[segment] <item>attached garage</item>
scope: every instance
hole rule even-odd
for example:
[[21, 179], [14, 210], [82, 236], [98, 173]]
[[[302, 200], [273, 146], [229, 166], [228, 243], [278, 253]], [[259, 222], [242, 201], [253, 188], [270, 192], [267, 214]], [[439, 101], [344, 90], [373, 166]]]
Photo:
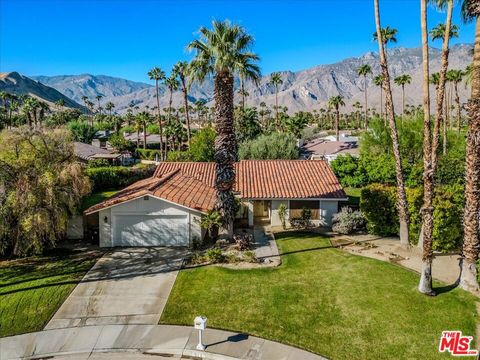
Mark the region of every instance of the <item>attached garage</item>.
[[103, 209], [98, 212], [99, 220], [99, 243], [101, 247], [134, 247], [157, 246], [188, 246], [196, 238], [201, 239], [204, 234], [199, 224], [201, 213], [195, 210], [184, 207], [156, 197], [147, 195]]
[[115, 215], [113, 218], [113, 226], [114, 230], [113, 241], [113, 246], [189, 246], [187, 222], [188, 216], [180, 215], [172, 215], [168, 216], [162, 215]]

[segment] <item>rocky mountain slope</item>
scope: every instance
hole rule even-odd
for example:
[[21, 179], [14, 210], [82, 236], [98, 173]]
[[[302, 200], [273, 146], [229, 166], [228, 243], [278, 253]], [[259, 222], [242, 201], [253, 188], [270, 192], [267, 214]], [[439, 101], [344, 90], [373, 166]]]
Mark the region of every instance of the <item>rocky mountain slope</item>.
[[9, 73], [0, 73], [0, 91], [4, 91], [18, 95], [30, 95], [46, 102], [52, 105], [58, 100], [63, 99], [66, 107], [82, 109], [83, 111], [83, 106], [74, 101], [57, 90], [32, 79], [22, 75], [17, 72], [11, 72]]
[[82, 74], [80, 75], [37, 76], [32, 76], [31, 78], [56, 89], [66, 96], [79, 103], [83, 104], [82, 96], [87, 96], [93, 101], [97, 95], [101, 95], [107, 98], [117, 97], [150, 87], [151, 85], [143, 83], [102, 75], [97, 76], [88, 74]]
[[[290, 113], [297, 111], [318, 109], [325, 106], [331, 96], [342, 95], [345, 99], [347, 111], [352, 109], [352, 104], [358, 101], [363, 105], [364, 101], [364, 79], [357, 75], [356, 69], [364, 63], [372, 66], [373, 74], [367, 78], [367, 88], [369, 100], [369, 107], [380, 110], [380, 89], [373, 84], [373, 77], [380, 72], [378, 53], [369, 52], [359, 57], [348, 58], [337, 63], [317, 66], [309, 69], [296, 72], [286, 71], [282, 72], [283, 80], [278, 97], [280, 105], [288, 107]], [[117, 112], [124, 113], [132, 102], [142, 108], [147, 105], [151, 107], [156, 106], [155, 91], [153, 85], [104, 76], [78, 75], [74, 76], [33, 77], [60, 91], [65, 95], [77, 100], [86, 95], [93, 101], [96, 95], [103, 95], [102, 103], [112, 101]], [[403, 48], [399, 47], [388, 50], [389, 65], [392, 79], [402, 74], [410, 74], [413, 82], [406, 86], [406, 103], [412, 105], [420, 105], [422, 97], [422, 87], [421, 48]], [[258, 87], [248, 82], [246, 88], [250, 95], [247, 99], [248, 104], [258, 106], [261, 101], [272, 107], [275, 102], [275, 91], [273, 86], [269, 84], [269, 74], [261, 79]], [[473, 45], [463, 44], [453, 46], [450, 52], [450, 69], [464, 69], [472, 60], [471, 50]], [[202, 84], [193, 84], [189, 94], [192, 103], [200, 99], [206, 100], [208, 106], [213, 105], [213, 79], [208, 79]], [[439, 71], [441, 50], [431, 48], [431, 72]], [[401, 111], [402, 95], [400, 86], [393, 85], [393, 94], [397, 113]], [[168, 92], [163, 85], [160, 89], [160, 107], [167, 107], [169, 96]], [[461, 84], [459, 88], [461, 101], [466, 101], [470, 91]], [[173, 106], [180, 106], [183, 100], [181, 92], [177, 91], [173, 97]], [[240, 101], [238, 94], [236, 94], [236, 102]], [[235, 84], [238, 88], [238, 79]]]

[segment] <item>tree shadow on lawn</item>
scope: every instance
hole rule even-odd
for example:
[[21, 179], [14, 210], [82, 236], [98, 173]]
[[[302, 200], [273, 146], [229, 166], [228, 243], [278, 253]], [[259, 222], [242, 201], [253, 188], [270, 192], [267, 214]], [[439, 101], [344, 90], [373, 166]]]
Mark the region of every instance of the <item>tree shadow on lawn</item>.
[[[84, 279], [77, 279], [54, 281], [50, 283], [28, 286], [21, 288], [4, 291], [1, 291], [2, 287], [17, 285], [13, 282], [0, 286], [0, 296], [55, 286], [64, 285], [110, 280], [119, 280], [133, 278], [139, 276], [151, 276], [172, 271], [171, 262], [179, 261], [180, 255], [172, 250], [172, 254], [165, 254], [169, 249], [161, 249], [149, 248], [145, 249], [141, 256], [134, 252], [129, 252], [127, 247], [125, 250], [121, 249], [114, 249], [109, 253], [116, 255], [104, 258], [104, 261], [97, 262], [89, 269], [78, 269], [75, 271], [70, 271], [70, 274], [80, 273]], [[55, 276], [65, 275], [69, 272], [58, 273], [58, 268], [53, 267], [48, 276], [41, 276], [18, 281], [18, 283], [29, 282]], [[157, 262], [153, 261], [154, 258], [162, 260]]]
[[[100, 257], [104, 252], [96, 250], [90, 250], [86, 252], [82, 251], [67, 249], [57, 249], [54, 251], [48, 251], [40, 257], [21, 259], [17, 261], [13, 260], [12, 264], [0, 266], [0, 274], [3, 269], [5, 274], [0, 275], [0, 294], [6, 294], [1, 292], [1, 289], [10, 286], [18, 285], [34, 281], [45, 280], [50, 278], [71, 275], [78, 273], [85, 273], [84, 269], [77, 268], [86, 262]], [[14, 278], [26, 276], [23, 279], [9, 282], [2, 282], [2, 279]], [[52, 266], [47, 266], [53, 263], [59, 263]], [[38, 276], [32, 276], [37, 272]]]
[[[351, 245], [355, 243], [354, 241], [343, 242], [340, 244], [334, 245], [331, 240], [334, 236], [327, 234], [315, 233], [311, 233], [303, 231], [296, 232], [292, 231], [282, 232], [277, 234], [278, 238], [277, 240], [290, 242], [291, 241], [308, 240], [314, 237], [319, 237], [328, 239], [330, 245], [284, 252], [279, 255], [286, 255], [307, 252], [330, 249], [341, 249], [345, 246]], [[436, 296], [450, 292], [459, 286], [459, 279], [452, 284], [435, 287], [434, 285], [433, 290]], [[405, 270], [410, 271], [420, 276], [420, 273], [412, 269], [406, 267], [394, 262], [375, 259], [376, 260], [395, 265]], [[258, 259], [267, 259], [274, 256], [265, 256]], [[361, 255], [351, 254], [352, 255], [367, 258]], [[366, 243], [372, 240], [365, 240]]]

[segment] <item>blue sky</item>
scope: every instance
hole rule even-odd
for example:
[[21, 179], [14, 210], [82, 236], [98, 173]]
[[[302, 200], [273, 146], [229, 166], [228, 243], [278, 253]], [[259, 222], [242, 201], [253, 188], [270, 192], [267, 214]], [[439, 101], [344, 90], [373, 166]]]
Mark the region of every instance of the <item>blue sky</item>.
[[[182, 1], [138, 0], [0, 0], [0, 71], [18, 71], [27, 75], [53, 75], [86, 73], [111, 75], [139, 81], [149, 82], [145, 73], [153, 66], [159, 66], [167, 72], [177, 60], [187, 60], [192, 56], [185, 49], [188, 42], [195, 38], [199, 27], [210, 23], [212, 19], [229, 19], [244, 26], [256, 39], [254, 50], [261, 56], [261, 67], [264, 74], [280, 70], [300, 70], [320, 64], [330, 63], [376, 49], [372, 36], [374, 29], [373, 0], [244, 0], [240, 1], [200, 0]], [[398, 45], [408, 47], [420, 46], [419, 0], [380, 0], [383, 26], [389, 25], [399, 29]], [[454, 23], [461, 25], [460, 36], [454, 43], [473, 43], [474, 26], [462, 24], [458, 7], [454, 15]], [[429, 28], [444, 21], [445, 14], [429, 9]]]

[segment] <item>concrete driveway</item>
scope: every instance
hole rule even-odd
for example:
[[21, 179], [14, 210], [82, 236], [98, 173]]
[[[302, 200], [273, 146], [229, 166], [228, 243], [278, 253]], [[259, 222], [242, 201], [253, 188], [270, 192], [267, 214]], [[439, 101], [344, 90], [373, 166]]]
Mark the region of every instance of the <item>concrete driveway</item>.
[[187, 254], [189, 250], [180, 248], [151, 247], [147, 248], [128, 248], [116, 249], [102, 257], [85, 276], [55, 314], [44, 329], [50, 329], [91, 325], [122, 324], [157, 324], [172, 288], [183, 259]]

